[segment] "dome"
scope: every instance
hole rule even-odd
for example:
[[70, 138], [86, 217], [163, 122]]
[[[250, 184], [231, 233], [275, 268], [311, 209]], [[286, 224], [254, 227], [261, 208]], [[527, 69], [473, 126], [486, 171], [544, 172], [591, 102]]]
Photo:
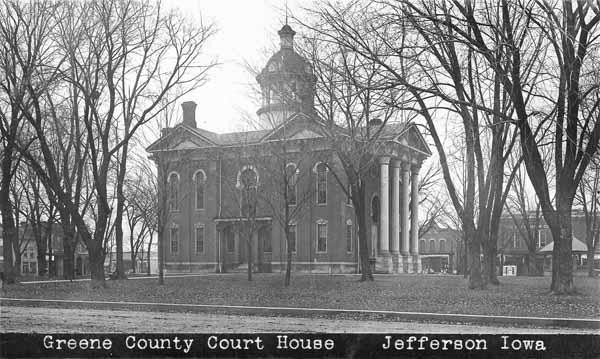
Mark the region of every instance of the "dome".
[[262, 71], [259, 77], [263, 77], [273, 73], [282, 73], [288, 75], [292, 74], [299, 75], [312, 75], [312, 67], [304, 58], [293, 50], [285, 49], [281, 49], [272, 56], [271, 57]]
[[257, 112], [263, 123], [271, 125], [281, 123], [292, 113], [300, 112], [309, 113], [313, 112], [315, 86], [316, 80], [309, 62], [294, 50], [293, 38], [296, 32], [286, 23], [278, 32], [281, 39], [281, 45], [279, 50], [269, 58], [264, 68], [256, 78], [261, 87], [262, 97], [262, 106]]

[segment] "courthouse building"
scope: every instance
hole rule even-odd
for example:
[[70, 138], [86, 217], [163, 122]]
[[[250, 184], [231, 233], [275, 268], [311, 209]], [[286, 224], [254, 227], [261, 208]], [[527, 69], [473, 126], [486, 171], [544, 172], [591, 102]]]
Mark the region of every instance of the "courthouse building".
[[[278, 212], [284, 208], [259, 203], [252, 209], [248, 208], [248, 195], [258, 189], [263, 193], [278, 193], [272, 180], [274, 174], [262, 165], [275, 149], [284, 141], [287, 161], [284, 168], [300, 175], [292, 184], [292, 205], [300, 205], [300, 193], [310, 193], [310, 197], [304, 204], [303, 214], [295, 219], [290, 228], [294, 270], [333, 272], [360, 272], [357, 224], [354, 210], [342, 185], [346, 180], [340, 161], [336, 156], [326, 126], [315, 116], [314, 103], [316, 78], [309, 63], [294, 50], [294, 31], [287, 24], [278, 32], [282, 46], [269, 60], [257, 79], [262, 91], [262, 106], [257, 112], [261, 130], [219, 134], [198, 128], [195, 117], [196, 104], [191, 101], [182, 104], [183, 116], [182, 122], [171, 128], [164, 129], [160, 138], [146, 149], [157, 165], [166, 199], [162, 205], [165, 212], [165, 268], [169, 271], [217, 271], [246, 269], [250, 259], [254, 271], [279, 271], [284, 269], [287, 256], [286, 235]], [[420, 165], [431, 153], [416, 125], [404, 123], [386, 124], [378, 139], [380, 145], [375, 146], [366, 188], [368, 251], [378, 272], [419, 272], [421, 264], [418, 235], [418, 178]], [[247, 246], [243, 228], [253, 224], [257, 230], [250, 235], [252, 246]], [[341, 137], [345, 129], [338, 128]], [[375, 121], [371, 126], [382, 126]]]

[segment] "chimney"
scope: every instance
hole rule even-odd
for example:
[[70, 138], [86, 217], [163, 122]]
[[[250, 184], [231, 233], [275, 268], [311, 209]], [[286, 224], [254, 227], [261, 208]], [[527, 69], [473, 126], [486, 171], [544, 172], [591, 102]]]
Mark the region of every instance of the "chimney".
[[183, 124], [186, 125], [190, 127], [196, 128], [197, 127], [195, 117], [195, 111], [197, 104], [193, 101], [189, 101], [182, 103], [183, 115]]

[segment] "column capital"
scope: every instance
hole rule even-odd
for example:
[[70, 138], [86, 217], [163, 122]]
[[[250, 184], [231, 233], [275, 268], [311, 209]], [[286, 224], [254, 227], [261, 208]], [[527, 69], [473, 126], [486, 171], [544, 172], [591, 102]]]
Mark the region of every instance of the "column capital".
[[401, 162], [401, 167], [403, 171], [409, 171], [411, 166], [410, 162], [404, 161]]
[[400, 168], [401, 164], [401, 160], [394, 158], [393, 160], [392, 158], [390, 164], [392, 168]]
[[377, 158], [378, 163], [382, 165], [385, 165], [390, 163], [390, 157], [388, 156], [381, 156]]
[[413, 173], [414, 174], [418, 174], [419, 171], [421, 167], [421, 163], [413, 163], [410, 168]]

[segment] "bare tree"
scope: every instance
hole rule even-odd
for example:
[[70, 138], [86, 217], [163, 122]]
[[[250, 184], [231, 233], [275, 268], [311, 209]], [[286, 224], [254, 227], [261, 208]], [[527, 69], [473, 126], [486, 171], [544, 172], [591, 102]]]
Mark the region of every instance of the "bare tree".
[[[128, 143], [140, 127], [157, 116], [163, 109], [181, 95], [203, 83], [207, 72], [215, 63], [209, 59], [203, 60], [203, 46], [213, 32], [212, 25], [191, 24], [180, 15], [173, 13], [162, 14], [159, 5], [129, 1], [118, 2], [96, 1], [84, 4], [70, 3], [59, 4], [68, 16], [62, 16], [57, 27], [56, 48], [63, 52], [64, 66], [57, 66], [51, 74], [60, 71], [62, 78], [71, 88], [72, 111], [78, 113], [77, 119], [81, 124], [83, 145], [89, 149], [88, 163], [93, 191], [94, 211], [90, 214], [95, 227], [89, 228], [83, 215], [71, 196], [60, 186], [58, 164], [45, 130], [45, 115], [54, 94], [46, 89], [40, 90], [29, 86], [28, 93], [33, 103], [32, 109], [24, 114], [35, 131], [35, 140], [44, 161], [29, 155], [29, 160], [41, 179], [54, 193], [60, 209], [69, 214], [90, 255], [92, 278], [95, 285], [104, 282], [104, 244], [111, 231], [112, 206], [110, 193], [114, 190], [118, 209], [114, 218], [118, 264], [122, 259], [122, 232], [120, 228], [123, 205], [122, 186]], [[113, 166], [118, 158], [118, 166]]]
[[578, 192], [575, 199], [581, 207], [584, 213], [585, 222], [586, 228], [585, 241], [587, 248], [588, 274], [590, 277], [595, 275], [594, 269], [595, 256], [600, 238], [600, 168], [596, 161], [589, 165], [591, 170], [585, 174], [580, 183]]
[[[508, 93], [517, 118], [513, 122], [517, 127], [527, 172], [540, 202], [544, 218], [552, 233], [554, 241], [551, 291], [558, 293], [571, 293], [575, 291], [572, 272], [572, 235], [571, 216], [574, 197], [581, 180], [597, 150], [600, 137], [600, 123], [597, 119], [597, 112], [600, 100], [597, 96], [598, 82], [597, 70], [598, 36], [598, 24], [600, 20], [600, 9], [598, 5], [585, 2], [510, 1], [504, 0], [499, 6], [495, 3], [463, 3], [452, 1], [453, 17], [426, 15], [435, 24], [446, 29], [453, 34], [453, 39], [467, 44], [481, 55], [497, 74]], [[540, 138], [546, 132], [538, 133], [535, 129], [541, 118], [547, 121], [553, 135], [554, 165], [551, 171], [545, 171], [539, 146]], [[545, 85], [532, 87], [527, 79], [531, 70], [530, 63], [537, 63], [554, 71], [535, 71], [536, 82]], [[553, 199], [550, 192], [549, 179], [552, 174], [556, 180], [556, 194]], [[498, 62], [493, 49], [501, 49], [505, 54], [506, 61]], [[584, 111], [581, 104], [590, 102], [589, 111]], [[487, 16], [493, 8], [493, 16]], [[549, 51], [535, 51], [541, 48]], [[533, 97], [536, 101], [527, 101]]]
[[[450, 9], [443, 4], [423, 1], [417, 5], [382, 2], [370, 8], [366, 4], [356, 1], [341, 9], [333, 4], [324, 5], [314, 12], [327, 25], [321, 28], [321, 33], [345, 48], [377, 64], [388, 79], [389, 86], [405, 89], [412, 97], [413, 105], [405, 105], [404, 110], [414, 110], [424, 118], [437, 150], [444, 178], [452, 203], [463, 222], [463, 228], [469, 247], [470, 266], [469, 287], [474, 288], [484, 287], [486, 282], [498, 283], [495, 274], [496, 245], [499, 219], [507, 191], [504, 185], [504, 165], [517, 136], [508, 126], [506, 120], [512, 112], [505, 88], [493, 70], [481, 65], [482, 61], [473, 50], [451, 40], [454, 35], [429, 20], [435, 14], [444, 14], [451, 18]], [[462, 129], [460, 136], [464, 139], [465, 163], [465, 190], [461, 199], [457, 190], [445, 147], [439, 135], [440, 127], [435, 118], [439, 113], [450, 119], [457, 119]], [[483, 269], [483, 275], [479, 257], [483, 246], [487, 265]], [[504, 58], [503, 51], [497, 51], [494, 55], [498, 61]], [[489, 142], [480, 141], [482, 136], [489, 138]]]
[[51, 46], [51, 32], [56, 23], [55, 13], [57, 5], [48, 1], [41, 1], [28, 4], [10, 1], [3, 1], [0, 10], [0, 42], [2, 46], [0, 50], [0, 112], [1, 154], [0, 209], [2, 213], [3, 233], [4, 283], [15, 283], [14, 255], [12, 247], [17, 235], [13, 215], [13, 204], [10, 199], [10, 185], [19, 162], [18, 147], [25, 123], [25, 112], [32, 107], [28, 88], [43, 89], [52, 82], [40, 74], [49, 70], [43, 66], [51, 61], [53, 50]]

